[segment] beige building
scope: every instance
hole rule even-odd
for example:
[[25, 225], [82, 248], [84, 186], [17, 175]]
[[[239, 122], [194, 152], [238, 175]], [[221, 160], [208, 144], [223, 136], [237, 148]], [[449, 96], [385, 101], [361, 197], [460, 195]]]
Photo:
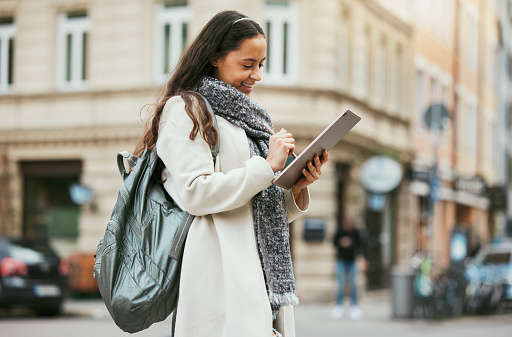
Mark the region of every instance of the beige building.
[[[498, 34], [496, 1], [474, 0], [442, 0], [429, 1], [413, 0], [411, 4], [411, 15], [414, 19], [415, 38], [415, 113], [412, 123], [414, 151], [416, 155], [412, 167], [411, 198], [411, 226], [417, 230], [416, 249], [432, 252], [439, 268], [447, 267], [450, 262], [450, 240], [453, 230], [459, 230], [468, 234], [469, 254], [480, 244], [488, 242], [495, 233], [495, 222], [486, 188], [495, 186], [497, 177], [497, 147], [499, 124], [496, 87], [496, 58], [498, 54]], [[429, 107], [438, 104], [445, 105], [448, 113], [444, 128], [437, 131], [429, 127], [426, 118]], [[438, 179], [437, 187], [433, 189], [428, 175], [434, 165]]]
[[277, 127], [285, 127], [295, 135], [299, 152], [340, 113], [349, 108], [362, 117], [362, 121], [330, 153], [330, 160], [321, 179], [311, 188], [312, 204], [309, 213], [292, 225], [292, 246], [299, 296], [305, 301], [332, 300], [334, 292], [334, 252], [330, 239], [343, 216], [355, 217], [362, 228], [367, 228], [370, 240], [370, 268], [366, 282], [370, 288], [386, 286], [389, 267], [412, 252], [410, 242], [414, 234], [409, 223], [409, 188], [405, 182], [388, 194], [385, 207], [377, 211], [368, 209], [366, 193], [360, 182], [360, 168], [366, 159], [376, 154], [384, 154], [407, 165], [411, 157], [410, 124], [413, 96], [412, 30], [410, 25], [374, 1], [327, 0], [253, 1], [224, 1], [220, 3], [203, 0], [186, 1], [128, 0], [1, 0], [0, 6], [0, 126], [0, 235], [15, 236], [47, 235], [64, 257], [79, 252], [92, 254], [106, 227], [121, 181], [116, 164], [116, 153], [123, 150], [132, 150], [143, 129], [144, 106], [153, 102], [163, 81], [179, 57], [182, 49], [215, 13], [224, 9], [238, 9], [261, 23], [269, 39], [268, 56], [265, 72], [252, 97], [268, 109]]

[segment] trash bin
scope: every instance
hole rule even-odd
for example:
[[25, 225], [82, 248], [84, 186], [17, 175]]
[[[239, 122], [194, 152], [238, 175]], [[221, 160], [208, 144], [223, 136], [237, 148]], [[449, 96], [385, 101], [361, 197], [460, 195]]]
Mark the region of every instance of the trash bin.
[[411, 268], [400, 266], [395, 266], [392, 270], [391, 274], [392, 308], [392, 314], [393, 318], [414, 318], [414, 270]]

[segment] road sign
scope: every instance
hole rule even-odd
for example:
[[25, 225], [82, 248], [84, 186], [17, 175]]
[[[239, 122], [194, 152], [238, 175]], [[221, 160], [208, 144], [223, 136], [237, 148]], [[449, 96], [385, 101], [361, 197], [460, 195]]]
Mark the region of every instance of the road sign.
[[425, 111], [424, 117], [424, 121], [428, 128], [432, 130], [443, 130], [447, 124], [450, 119], [448, 110], [444, 104], [440, 104], [434, 103]]

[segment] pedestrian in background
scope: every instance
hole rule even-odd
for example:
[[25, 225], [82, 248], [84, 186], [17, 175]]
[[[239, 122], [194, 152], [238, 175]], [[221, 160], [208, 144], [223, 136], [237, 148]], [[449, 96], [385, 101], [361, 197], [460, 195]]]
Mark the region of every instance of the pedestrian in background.
[[357, 320], [362, 318], [362, 312], [358, 305], [358, 296], [356, 279], [358, 271], [356, 258], [360, 255], [364, 255], [363, 268], [367, 269], [367, 255], [365, 247], [362, 237], [356, 227], [353, 219], [348, 218], [343, 222], [342, 226], [339, 226], [333, 238], [333, 243], [336, 249], [337, 259], [336, 265], [337, 279], [336, 306], [331, 311], [331, 319], [340, 319], [344, 314], [345, 283], [348, 281], [350, 296], [349, 318]]
[[[195, 217], [187, 236], [183, 256], [174, 336], [179, 337], [229, 337], [233, 336], [256, 337], [284, 336], [291, 337], [295, 335], [292, 304], [298, 304], [289, 244], [289, 223], [303, 214], [309, 207], [308, 186], [319, 178], [322, 166], [328, 159], [326, 151], [315, 158], [303, 171], [303, 177], [288, 191], [272, 184], [276, 172], [282, 170], [289, 155], [293, 153], [295, 146], [292, 134], [283, 129], [272, 135], [264, 126], [272, 127], [272, 122], [266, 110], [249, 98], [255, 84], [261, 80], [261, 69], [266, 58], [266, 39], [260, 24], [235, 11], [224, 11], [213, 17], [205, 26], [183, 55], [166, 85], [164, 93], [157, 103], [144, 136], [138, 148], [140, 153], [145, 148], [155, 148], [164, 165], [160, 171], [165, 189], [177, 204]], [[212, 159], [210, 146], [219, 142], [220, 149], [215, 164]], [[216, 129], [203, 97], [209, 102], [216, 117], [218, 129]]]

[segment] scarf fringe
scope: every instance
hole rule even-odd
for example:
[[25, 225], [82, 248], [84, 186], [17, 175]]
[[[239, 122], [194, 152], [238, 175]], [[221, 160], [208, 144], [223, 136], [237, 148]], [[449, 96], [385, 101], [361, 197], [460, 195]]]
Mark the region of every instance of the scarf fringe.
[[296, 294], [294, 293], [289, 292], [281, 294], [277, 294], [271, 291], [269, 293], [269, 299], [271, 303], [277, 305], [282, 306], [293, 305], [297, 305], [299, 304], [299, 300]]

